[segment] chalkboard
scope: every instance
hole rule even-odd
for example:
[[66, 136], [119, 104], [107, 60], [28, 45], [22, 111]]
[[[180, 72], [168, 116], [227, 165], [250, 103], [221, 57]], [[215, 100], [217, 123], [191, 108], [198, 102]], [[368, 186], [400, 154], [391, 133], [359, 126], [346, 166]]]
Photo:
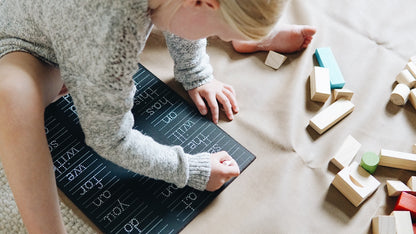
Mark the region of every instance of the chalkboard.
[[[45, 129], [52, 156], [57, 186], [103, 233], [176, 233], [180, 231], [208, 205], [229, 183], [225, 184], [221, 189], [215, 192], [200, 191], [187, 187], [179, 189], [175, 185], [143, 176], [120, 167], [101, 157], [85, 144], [83, 135], [71, 97], [68, 94], [46, 108], [45, 115]], [[135, 118], [134, 128], [147, 135], [151, 136], [160, 143], [170, 145], [181, 145], [187, 153], [209, 152], [213, 153], [225, 149], [238, 163], [242, 172], [256, 157], [209, 120], [199, 115], [196, 109], [184, 100], [143, 66], [139, 64], [139, 70], [133, 77], [137, 90], [135, 97], [134, 107], [132, 111]]]

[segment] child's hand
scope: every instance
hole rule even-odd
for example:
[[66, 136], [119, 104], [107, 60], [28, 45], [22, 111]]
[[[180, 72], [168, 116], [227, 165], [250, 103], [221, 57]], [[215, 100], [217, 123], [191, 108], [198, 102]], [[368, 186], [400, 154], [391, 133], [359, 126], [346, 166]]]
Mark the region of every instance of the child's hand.
[[206, 189], [208, 191], [214, 191], [218, 189], [226, 182], [232, 178], [238, 176], [240, 173], [239, 167], [235, 160], [225, 151], [222, 151], [211, 155], [211, 173]]
[[211, 111], [212, 117], [213, 122], [217, 124], [219, 117], [219, 107], [218, 103], [221, 104], [228, 119], [233, 121], [233, 114], [238, 112], [238, 107], [235, 92], [232, 86], [223, 83], [217, 80], [213, 79], [212, 81], [201, 86], [190, 90], [188, 92], [191, 98], [202, 115], [206, 115], [208, 112], [206, 104], [207, 103]]

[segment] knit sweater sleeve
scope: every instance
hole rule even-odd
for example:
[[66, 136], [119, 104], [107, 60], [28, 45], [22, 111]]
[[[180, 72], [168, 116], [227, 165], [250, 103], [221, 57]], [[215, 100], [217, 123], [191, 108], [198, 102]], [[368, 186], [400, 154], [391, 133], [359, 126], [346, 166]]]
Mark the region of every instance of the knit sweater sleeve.
[[163, 32], [166, 39], [168, 49], [174, 61], [174, 75], [176, 80], [182, 84], [186, 91], [200, 86], [210, 81], [213, 77], [213, 70], [211, 64], [210, 66], [209, 57], [206, 52], [207, 39], [202, 39], [193, 41], [184, 39], [177, 36], [167, 32]]
[[[86, 143], [102, 156], [119, 165], [137, 173], [153, 178], [163, 180], [181, 187], [188, 185], [200, 190], [204, 190], [210, 175], [210, 154], [204, 153], [194, 155], [186, 154], [180, 146], [168, 146], [159, 144], [149, 137], [132, 128], [134, 121], [131, 111], [135, 89], [132, 74], [137, 70], [137, 53], [141, 50], [140, 45], [144, 45], [151, 24], [143, 25], [143, 16], [134, 14], [141, 11], [133, 6], [125, 7], [105, 6], [105, 4], [93, 5], [81, 1], [82, 6], [75, 6], [72, 10], [68, 3], [62, 3], [67, 6], [59, 6], [58, 10], [67, 7], [66, 11], [55, 12], [56, 18], [48, 18], [50, 32], [62, 76], [69, 90], [74, 102], [85, 137]], [[110, 4], [122, 4], [117, 1], [106, 1]]]

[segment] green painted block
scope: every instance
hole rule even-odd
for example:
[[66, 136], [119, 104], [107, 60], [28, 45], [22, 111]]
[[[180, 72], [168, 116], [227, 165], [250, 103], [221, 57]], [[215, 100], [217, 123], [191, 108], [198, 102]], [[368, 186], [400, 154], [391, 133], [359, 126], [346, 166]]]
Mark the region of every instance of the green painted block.
[[379, 163], [380, 159], [379, 155], [373, 152], [367, 152], [362, 156], [360, 165], [371, 174], [374, 173]]

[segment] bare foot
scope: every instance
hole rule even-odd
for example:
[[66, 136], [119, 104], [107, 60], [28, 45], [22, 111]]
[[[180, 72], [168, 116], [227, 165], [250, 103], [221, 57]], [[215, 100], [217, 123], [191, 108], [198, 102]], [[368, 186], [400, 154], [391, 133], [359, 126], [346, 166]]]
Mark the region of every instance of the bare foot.
[[276, 52], [285, 53], [290, 53], [299, 51], [308, 47], [316, 31], [315, 27], [304, 25], [278, 25], [271, 34], [269, 38], [259, 42], [239, 41], [232, 41], [232, 45], [237, 52], [244, 53], [250, 53], [258, 51], [268, 51], [272, 50]]

